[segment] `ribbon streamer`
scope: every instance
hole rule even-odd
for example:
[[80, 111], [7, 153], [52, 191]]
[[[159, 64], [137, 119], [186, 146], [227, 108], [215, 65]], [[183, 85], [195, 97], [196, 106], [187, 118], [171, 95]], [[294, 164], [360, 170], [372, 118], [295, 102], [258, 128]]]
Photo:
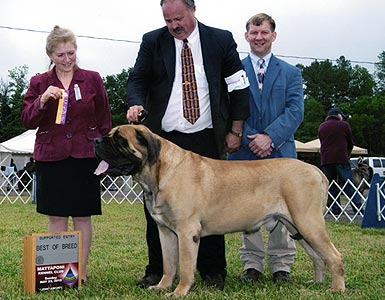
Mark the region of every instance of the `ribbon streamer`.
[[67, 109], [68, 105], [68, 94], [69, 96], [68, 90], [61, 89], [62, 93], [62, 95], [58, 102], [58, 106], [55, 124], [61, 124], [61, 125], [65, 124], [66, 118]]

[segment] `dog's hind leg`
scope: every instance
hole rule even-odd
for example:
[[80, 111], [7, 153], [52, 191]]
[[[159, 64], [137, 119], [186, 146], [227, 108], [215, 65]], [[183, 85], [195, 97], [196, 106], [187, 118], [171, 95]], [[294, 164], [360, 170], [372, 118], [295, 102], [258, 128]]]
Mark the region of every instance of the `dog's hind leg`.
[[150, 289], [159, 290], [164, 290], [172, 286], [173, 281], [175, 277], [177, 268], [178, 260], [178, 251], [177, 253], [178, 245], [178, 239], [176, 234], [168, 228], [163, 226], [158, 225], [160, 242], [161, 243], [163, 262], [163, 275], [160, 282], [154, 286], [150, 286]]
[[[301, 243], [305, 250], [312, 259], [315, 269], [315, 282], [323, 282], [324, 264], [331, 270], [332, 280], [331, 291], [345, 291], [344, 272], [342, 256], [335, 247], [331, 241], [322, 215], [318, 216], [313, 215], [312, 217], [308, 216], [303, 216], [297, 219], [296, 225], [292, 225], [292, 230], [295, 229], [301, 235], [304, 240]], [[322, 259], [323, 263], [320, 263]]]
[[319, 254], [322, 259], [330, 270], [332, 278], [331, 291], [345, 291], [344, 272], [343, 261], [342, 256], [332, 243], [326, 230], [326, 225], [324, 229], [318, 229], [318, 236], [313, 235], [306, 238], [307, 241], [314, 251]]
[[283, 223], [286, 227], [290, 233], [293, 239], [298, 240], [298, 241], [304, 249], [305, 251], [311, 259], [312, 260], [315, 274], [314, 275], [314, 282], [323, 282], [324, 278], [325, 268], [325, 264], [323, 260], [315, 250], [310, 246], [297, 229], [290, 221], [283, 217], [281, 217], [279, 221]]

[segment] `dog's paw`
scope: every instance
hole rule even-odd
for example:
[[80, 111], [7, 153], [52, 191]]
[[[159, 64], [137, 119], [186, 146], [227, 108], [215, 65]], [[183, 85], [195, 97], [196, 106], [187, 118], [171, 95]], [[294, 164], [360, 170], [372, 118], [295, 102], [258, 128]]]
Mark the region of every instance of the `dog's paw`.
[[170, 298], [185, 296], [187, 295], [187, 292], [183, 293], [179, 293], [174, 291], [175, 292], [170, 292], [165, 294], [165, 297]]
[[185, 286], [177, 286], [175, 290], [172, 292], [167, 293], [165, 296], [169, 298], [172, 297], [177, 297], [186, 296], [188, 293], [190, 289], [189, 287]]
[[159, 291], [163, 291], [167, 289], [167, 287], [164, 287], [158, 284], [158, 285], [149, 286], [148, 289], [150, 290]]
[[339, 289], [333, 288], [329, 288], [328, 291], [332, 293], [343, 293], [347, 290], [344, 288], [337, 288]]

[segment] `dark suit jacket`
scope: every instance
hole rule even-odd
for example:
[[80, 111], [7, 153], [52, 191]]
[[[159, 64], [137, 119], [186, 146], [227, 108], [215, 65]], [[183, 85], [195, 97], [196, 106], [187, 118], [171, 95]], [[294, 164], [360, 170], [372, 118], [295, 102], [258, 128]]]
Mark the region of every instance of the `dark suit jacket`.
[[[234, 120], [245, 120], [248, 115], [248, 88], [227, 93], [227, 86], [224, 79], [242, 69], [243, 67], [236, 50], [237, 46], [230, 32], [206, 26], [198, 22], [204, 67], [209, 86], [209, 91], [214, 132], [219, 152], [223, 151], [224, 138], [229, 129], [230, 122]], [[175, 66], [176, 58], [174, 38], [168, 31], [167, 26], [148, 33], [144, 35], [134, 68], [129, 77], [127, 89], [129, 106], [142, 105], [147, 109], [149, 113], [145, 123], [151, 130], [157, 133], [161, 132], [161, 122], [166, 110], [171, 92], [175, 75]]]

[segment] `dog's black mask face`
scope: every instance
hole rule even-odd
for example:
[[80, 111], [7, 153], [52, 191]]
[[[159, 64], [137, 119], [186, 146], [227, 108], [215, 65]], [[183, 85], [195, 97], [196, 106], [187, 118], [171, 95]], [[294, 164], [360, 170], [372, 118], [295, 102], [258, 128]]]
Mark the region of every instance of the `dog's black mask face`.
[[113, 176], [129, 175], [133, 175], [141, 171], [142, 165], [142, 160], [136, 156], [134, 151], [130, 149], [129, 145], [127, 140], [119, 134], [119, 130], [117, 130], [110, 136], [106, 136], [101, 138], [97, 138], [94, 142], [94, 149], [96, 158], [99, 162], [104, 161], [108, 163], [108, 169], [103, 173]]

